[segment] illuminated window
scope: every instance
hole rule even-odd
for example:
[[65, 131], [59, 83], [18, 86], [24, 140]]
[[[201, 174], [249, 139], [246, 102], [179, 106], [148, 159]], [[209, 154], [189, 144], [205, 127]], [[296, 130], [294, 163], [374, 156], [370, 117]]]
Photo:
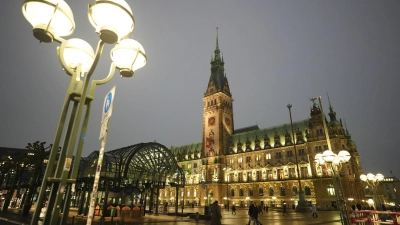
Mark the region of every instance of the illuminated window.
[[330, 183], [327, 187], [327, 189], [328, 195], [333, 196], [335, 195], [335, 190], [333, 185], [331, 184]]
[[259, 188], [259, 196], [263, 196], [264, 195], [263, 190], [263, 188]]
[[243, 162], [242, 157], [239, 157], [238, 159], [238, 163], [242, 163]]
[[274, 196], [274, 190], [271, 186], [269, 189], [269, 196]]
[[286, 191], [284, 187], [280, 187], [280, 196], [286, 196]]
[[266, 154], [266, 159], [271, 159], [271, 154], [269, 153]]
[[253, 189], [251, 188], [249, 188], [248, 193], [249, 196], [253, 196]]
[[311, 195], [311, 190], [309, 186], [305, 186], [305, 195]]
[[248, 163], [251, 162], [251, 156], [247, 156], [246, 159], [247, 164]]
[[292, 188], [292, 192], [293, 196], [297, 196], [298, 194], [298, 190], [296, 186], [293, 186]]

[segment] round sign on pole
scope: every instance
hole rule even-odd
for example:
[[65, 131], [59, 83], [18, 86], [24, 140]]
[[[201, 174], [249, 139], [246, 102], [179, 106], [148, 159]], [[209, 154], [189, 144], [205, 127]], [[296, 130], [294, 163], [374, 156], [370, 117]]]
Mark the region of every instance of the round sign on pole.
[[105, 135], [107, 131], [108, 127], [108, 121], [112, 114], [113, 105], [115, 94], [115, 87], [117, 86], [114, 86], [107, 94], [105, 97], [103, 105], [102, 114], [101, 126], [100, 135], [99, 139], [102, 140]]
[[115, 95], [115, 85], [107, 94], [105, 97], [103, 105], [102, 119], [101, 124], [102, 124], [111, 117], [113, 106], [113, 102]]

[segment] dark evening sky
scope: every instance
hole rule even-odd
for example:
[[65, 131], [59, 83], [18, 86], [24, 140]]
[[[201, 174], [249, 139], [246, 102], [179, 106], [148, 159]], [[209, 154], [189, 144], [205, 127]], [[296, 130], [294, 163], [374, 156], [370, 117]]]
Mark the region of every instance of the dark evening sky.
[[[400, 145], [398, 116], [400, 112], [399, 100], [400, 92], [400, 1], [349, 1], [345, 0], [329, 1], [276, 1], [254, 0], [189, 1], [185, 0], [164, 1], [128, 0], [136, 21], [135, 29], [131, 37], [143, 44], [149, 62], [131, 78], [120, 78], [117, 74], [108, 84], [98, 87], [86, 137], [83, 157], [100, 148], [99, 135], [102, 103], [107, 92], [116, 84], [116, 97], [106, 147], [106, 151], [142, 142], [156, 141], [168, 147], [200, 142], [202, 137], [202, 100], [210, 75], [210, 61], [215, 47], [216, 27], [219, 27], [219, 46], [223, 54], [226, 73], [234, 100], [234, 121], [236, 129], [257, 124], [261, 129], [290, 122], [286, 104], [292, 104], [293, 121], [308, 119], [311, 105], [309, 98], [321, 96], [326, 116], [328, 111], [327, 92], [338, 119], [344, 119], [353, 139], [357, 144], [364, 173], [381, 173], [400, 177], [400, 167], [398, 149]], [[26, 21], [21, 12], [22, 1], [2, 1], [0, 26], [2, 33], [0, 45], [0, 62], [1, 74], [0, 91], [3, 101], [0, 116], [1, 131], [0, 147], [24, 148], [28, 142], [40, 141], [53, 142], [69, 77], [61, 68], [56, 52], [57, 43], [40, 43], [33, 37], [31, 25]], [[87, 6], [92, 0], [69, 0], [68, 3], [74, 14], [76, 29], [70, 38], [82, 38], [95, 47], [99, 39], [87, 18]], [[109, 52], [114, 45], [107, 45], [94, 75], [98, 80], [108, 73], [111, 61]]]

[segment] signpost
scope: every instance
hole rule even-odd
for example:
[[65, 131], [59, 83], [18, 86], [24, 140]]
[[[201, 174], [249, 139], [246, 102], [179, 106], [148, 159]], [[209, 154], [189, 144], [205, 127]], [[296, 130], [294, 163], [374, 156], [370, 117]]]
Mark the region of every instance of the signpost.
[[[95, 207], [97, 193], [100, 176], [101, 168], [104, 154], [104, 150], [108, 131], [108, 123], [110, 118], [111, 118], [115, 93], [115, 85], [108, 93], [105, 97], [102, 109], [102, 115], [100, 135], [99, 139], [101, 140], [101, 148], [99, 152], [99, 155], [97, 164], [95, 177], [93, 186], [93, 190], [91, 195], [90, 206], [88, 215], [87, 220], [87, 225], [91, 225], [93, 218], [94, 211]], [[103, 201], [107, 201], [106, 197]]]

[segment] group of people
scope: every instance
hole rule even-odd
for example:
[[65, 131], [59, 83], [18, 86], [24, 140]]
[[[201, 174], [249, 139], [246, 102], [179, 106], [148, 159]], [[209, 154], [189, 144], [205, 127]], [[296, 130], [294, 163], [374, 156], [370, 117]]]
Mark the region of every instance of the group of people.
[[[247, 224], [247, 225], [251, 225], [251, 221], [254, 221], [253, 225], [262, 225], [262, 224], [258, 219], [258, 214], [263, 213], [263, 209], [262, 205], [258, 205], [252, 201], [251, 200], [250, 205], [248, 210], [249, 220]], [[222, 217], [220, 206], [218, 205], [218, 201], [215, 201], [211, 206], [211, 225], [221, 225], [221, 221]], [[315, 204], [311, 204], [312, 213], [312, 217], [318, 217]], [[287, 211], [287, 206], [285, 202], [283, 205], [283, 215], [289, 215]], [[232, 214], [236, 214], [236, 209], [235, 205], [232, 205]], [[264, 210], [269, 210], [264, 207]]]

